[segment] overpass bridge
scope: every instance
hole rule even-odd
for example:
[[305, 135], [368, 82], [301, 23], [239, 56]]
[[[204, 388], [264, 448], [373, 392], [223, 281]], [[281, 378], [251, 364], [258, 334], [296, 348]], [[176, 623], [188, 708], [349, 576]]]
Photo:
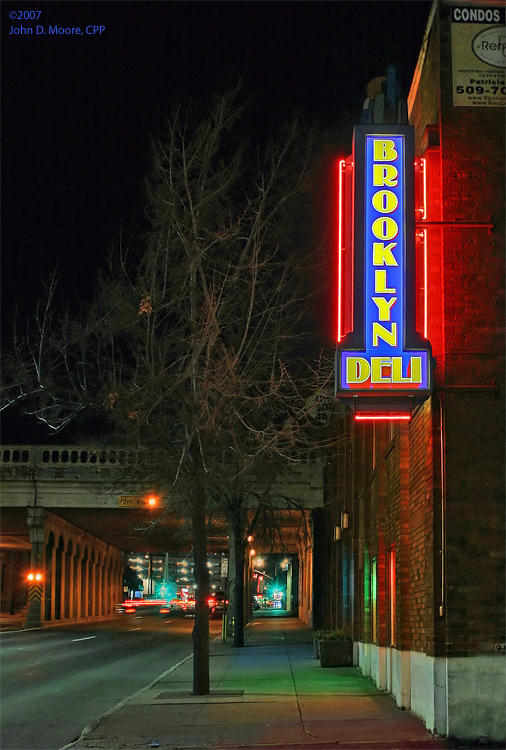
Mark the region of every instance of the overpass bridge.
[[[1, 606], [4, 611], [28, 602], [27, 625], [64, 621], [72, 622], [109, 617], [114, 614], [116, 603], [123, 598], [123, 574], [125, 553], [144, 553], [187, 552], [192, 543], [184, 521], [145, 503], [140, 493], [126, 483], [136, 454], [120, 449], [83, 446], [51, 446], [7, 445], [0, 448], [0, 502], [1, 514], [0, 547], [2, 582]], [[306, 508], [321, 506], [323, 494], [322, 467], [318, 463], [295, 465], [287, 483], [270, 489], [274, 495], [289, 496]], [[209, 538], [209, 552], [228, 551], [227, 526], [214, 523]], [[26, 574], [29, 569], [43, 572], [43, 581], [27, 585]], [[288, 519], [287, 526], [294, 523]]]

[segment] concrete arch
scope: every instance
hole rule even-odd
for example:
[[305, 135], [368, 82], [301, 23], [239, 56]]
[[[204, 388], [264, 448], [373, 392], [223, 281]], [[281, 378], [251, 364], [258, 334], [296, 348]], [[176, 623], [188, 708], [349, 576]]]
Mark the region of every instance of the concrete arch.
[[32, 604], [29, 608], [30, 627], [53, 622], [75, 622], [114, 616], [116, 602], [122, 599], [122, 589], [123, 551], [86, 532], [43, 508], [31, 508], [29, 515], [33, 558], [41, 561], [39, 566], [44, 572], [44, 581], [37, 601], [31, 596]]
[[106, 615], [108, 607], [107, 594], [107, 556], [105, 553], [102, 557], [101, 574], [101, 593], [100, 597], [101, 607], [101, 615]]
[[90, 555], [88, 566], [88, 591], [87, 614], [88, 617], [92, 617], [95, 613], [94, 607], [95, 603], [95, 599], [94, 595], [95, 591], [95, 565], [96, 559], [95, 552], [92, 548]]
[[73, 574], [73, 558], [74, 550], [73, 539], [68, 539], [66, 546], [66, 550], [64, 559], [63, 574], [63, 618], [68, 620], [71, 616], [73, 600], [71, 585]]
[[108, 615], [114, 613], [114, 604], [112, 600], [112, 592], [113, 562], [111, 558], [109, 558], [107, 568], [107, 578], [106, 593], [107, 607], [106, 614]]
[[55, 550], [54, 557], [54, 619], [59, 620], [61, 619], [62, 607], [62, 596], [63, 560], [63, 556], [65, 545], [62, 535], [59, 535], [58, 544]]
[[86, 545], [83, 551], [83, 555], [81, 561], [81, 588], [80, 617], [85, 619], [87, 612], [87, 606], [88, 598], [87, 594], [88, 582], [88, 567], [89, 563], [88, 558], [88, 549]]
[[81, 615], [79, 609], [80, 603], [81, 577], [80, 575], [81, 571], [80, 565], [81, 547], [78, 541], [75, 549], [75, 553], [72, 560], [72, 579], [73, 583], [71, 596], [72, 602], [71, 609], [69, 613], [69, 618], [77, 618]]
[[103, 571], [101, 561], [102, 563], [102, 555], [97, 551], [95, 571], [95, 615], [99, 616], [103, 614], [102, 609], [102, 577]]

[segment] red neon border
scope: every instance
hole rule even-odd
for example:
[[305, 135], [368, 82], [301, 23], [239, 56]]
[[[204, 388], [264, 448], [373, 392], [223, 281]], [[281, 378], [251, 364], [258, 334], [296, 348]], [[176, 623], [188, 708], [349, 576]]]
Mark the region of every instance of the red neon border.
[[355, 420], [358, 421], [407, 421], [411, 420], [411, 414], [406, 414], [401, 413], [397, 414], [373, 414], [367, 415], [355, 414]]
[[420, 163], [420, 170], [422, 174], [422, 198], [421, 217], [422, 221], [426, 219], [427, 197], [427, 183], [426, 162], [426, 158], [421, 158]]
[[343, 255], [343, 246], [344, 224], [345, 219], [344, 212], [344, 172], [346, 168], [346, 164], [344, 159], [340, 159], [337, 162], [338, 201], [337, 232], [337, 236], [336, 240], [337, 244], [337, 313], [335, 323], [335, 338], [338, 343], [341, 341], [343, 329], [342, 315], [343, 299], [343, 273], [342, 269]]

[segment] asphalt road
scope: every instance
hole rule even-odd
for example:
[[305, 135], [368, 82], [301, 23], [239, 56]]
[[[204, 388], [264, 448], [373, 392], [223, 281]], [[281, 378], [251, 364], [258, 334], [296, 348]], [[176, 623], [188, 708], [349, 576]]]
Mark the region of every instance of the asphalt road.
[[[4, 750], [56, 750], [77, 738], [85, 727], [118, 703], [147, 685], [192, 652], [193, 619], [174, 615], [125, 615], [112, 621], [31, 631], [3, 632], [0, 636], [1, 697], [0, 712], [0, 747]], [[210, 621], [211, 638], [221, 632], [221, 620]]]

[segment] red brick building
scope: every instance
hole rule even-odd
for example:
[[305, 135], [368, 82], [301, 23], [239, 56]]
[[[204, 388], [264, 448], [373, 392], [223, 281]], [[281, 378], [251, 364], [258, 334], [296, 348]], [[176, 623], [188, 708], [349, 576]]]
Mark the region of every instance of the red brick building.
[[[434, 2], [408, 100], [409, 123], [414, 126], [416, 159], [425, 159], [425, 184], [419, 175], [426, 202], [416, 215], [419, 254], [427, 250], [426, 286], [420, 276], [421, 297], [427, 302], [427, 333], [435, 360], [433, 394], [412, 410], [410, 421], [356, 422], [350, 407], [339, 406], [334, 426], [338, 439], [327, 469], [325, 508], [314, 516], [313, 627], [344, 627], [353, 636], [356, 664], [401, 705], [424, 719], [428, 729], [447, 736], [471, 740], [486, 737], [497, 743], [505, 739], [506, 672], [505, 633], [504, 269], [505, 251], [505, 67], [499, 56], [504, 42], [504, 3]], [[423, 333], [423, 309], [417, 317], [417, 328]], [[471, 43], [476, 59], [469, 61]]]

